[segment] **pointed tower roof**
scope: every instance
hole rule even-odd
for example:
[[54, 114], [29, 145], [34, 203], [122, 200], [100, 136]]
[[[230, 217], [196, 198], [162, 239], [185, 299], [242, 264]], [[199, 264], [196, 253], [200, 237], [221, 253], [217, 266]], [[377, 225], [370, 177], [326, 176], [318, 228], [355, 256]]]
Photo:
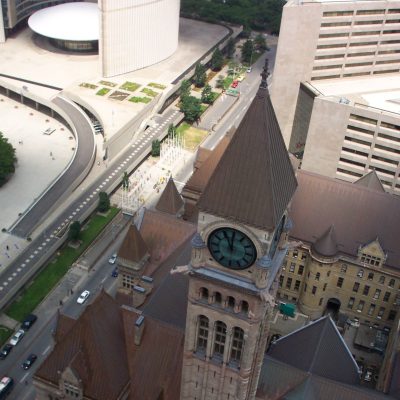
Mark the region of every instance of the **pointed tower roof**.
[[382, 183], [377, 174], [375, 170], [372, 170], [354, 182], [354, 184], [370, 188], [371, 189], [382, 192], [385, 192], [385, 190]]
[[338, 247], [334, 228], [332, 224], [315, 242], [312, 246], [312, 249], [319, 254], [326, 257], [332, 257], [336, 255], [338, 251]]
[[266, 230], [273, 230], [279, 222], [295, 191], [297, 183], [291, 163], [281, 133], [266, 84], [266, 68], [264, 68], [262, 84], [216, 168], [198, 202], [198, 209], [206, 212]]
[[337, 381], [350, 384], [356, 384], [359, 380], [359, 376], [358, 367], [351, 353], [336, 327], [330, 316], [326, 316], [281, 338], [274, 342], [267, 355], [274, 359], [285, 363], [306, 372]]
[[182, 209], [184, 203], [176, 187], [171, 176], [166, 186], [159, 199], [157, 204], [155, 208], [159, 211], [164, 212], [175, 215]]
[[122, 244], [118, 252], [118, 256], [123, 259], [134, 262], [140, 262], [144, 256], [148, 253], [148, 247], [144, 241], [140, 233], [134, 224], [131, 224], [126, 235]]

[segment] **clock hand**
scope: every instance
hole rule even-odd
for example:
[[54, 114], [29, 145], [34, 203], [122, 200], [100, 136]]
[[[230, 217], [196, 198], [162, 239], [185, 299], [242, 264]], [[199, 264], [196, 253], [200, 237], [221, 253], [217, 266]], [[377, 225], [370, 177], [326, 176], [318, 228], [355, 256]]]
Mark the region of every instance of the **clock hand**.
[[231, 240], [232, 246], [231, 247], [232, 252], [233, 250], [233, 245], [236, 233], [236, 231], [233, 231], [233, 234]]

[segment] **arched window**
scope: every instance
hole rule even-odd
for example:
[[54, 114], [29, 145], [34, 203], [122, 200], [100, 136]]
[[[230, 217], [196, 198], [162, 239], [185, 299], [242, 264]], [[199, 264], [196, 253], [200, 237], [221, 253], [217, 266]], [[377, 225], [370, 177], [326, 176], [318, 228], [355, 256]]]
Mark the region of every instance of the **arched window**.
[[241, 310], [242, 312], [247, 314], [249, 310], [249, 305], [247, 301], [242, 301], [241, 304]]
[[232, 343], [230, 359], [230, 362], [236, 363], [240, 363], [241, 358], [243, 350], [244, 338], [244, 330], [236, 326], [233, 330]]
[[223, 357], [226, 339], [226, 333], [227, 331], [226, 324], [220, 321], [217, 321], [215, 325], [215, 333], [214, 348], [214, 352], [213, 356], [222, 358]]
[[202, 287], [200, 290], [200, 298], [206, 300], [208, 300], [209, 294], [209, 292], [207, 288]]
[[221, 293], [217, 292], [215, 292], [214, 295], [214, 302], [218, 304], [221, 304], [222, 302], [222, 297]]
[[235, 298], [231, 296], [228, 296], [227, 303], [227, 307], [231, 309], [234, 309], [235, 305]]
[[202, 315], [200, 315], [198, 319], [198, 329], [197, 346], [196, 351], [199, 352], [205, 352], [207, 347], [208, 338], [209, 326], [209, 322], [208, 318]]

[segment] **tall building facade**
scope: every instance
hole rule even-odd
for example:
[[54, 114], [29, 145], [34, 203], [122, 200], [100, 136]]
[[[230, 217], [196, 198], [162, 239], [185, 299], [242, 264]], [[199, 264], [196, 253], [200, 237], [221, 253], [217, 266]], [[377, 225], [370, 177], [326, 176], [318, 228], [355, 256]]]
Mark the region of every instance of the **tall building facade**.
[[287, 250], [285, 243], [287, 236], [287, 208], [297, 185], [293, 171], [269, 97], [265, 75], [262, 85], [206, 187], [199, 200], [198, 231], [192, 242], [193, 246], [189, 277], [188, 301], [182, 379], [181, 400], [254, 399], [257, 387], [268, 335], [268, 323], [277, 288], [276, 277]]
[[341, 2], [319, 1], [303, 2], [289, 1], [284, 7], [271, 95], [284, 138], [290, 152], [299, 154], [303, 158], [302, 168], [311, 171], [352, 182], [371, 170], [376, 170], [386, 190], [392, 193], [400, 193], [399, 167], [400, 155], [400, 105], [398, 101], [400, 94], [400, 1], [371, 1]]

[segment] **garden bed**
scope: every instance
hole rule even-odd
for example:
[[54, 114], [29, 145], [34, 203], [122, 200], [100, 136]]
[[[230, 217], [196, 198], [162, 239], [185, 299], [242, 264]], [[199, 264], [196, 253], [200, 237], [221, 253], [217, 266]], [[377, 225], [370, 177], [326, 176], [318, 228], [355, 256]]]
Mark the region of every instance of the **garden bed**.
[[127, 81], [122, 85], [121, 84], [120, 89], [125, 90], [132, 92], [136, 91], [140, 86], [140, 85], [134, 82]]

